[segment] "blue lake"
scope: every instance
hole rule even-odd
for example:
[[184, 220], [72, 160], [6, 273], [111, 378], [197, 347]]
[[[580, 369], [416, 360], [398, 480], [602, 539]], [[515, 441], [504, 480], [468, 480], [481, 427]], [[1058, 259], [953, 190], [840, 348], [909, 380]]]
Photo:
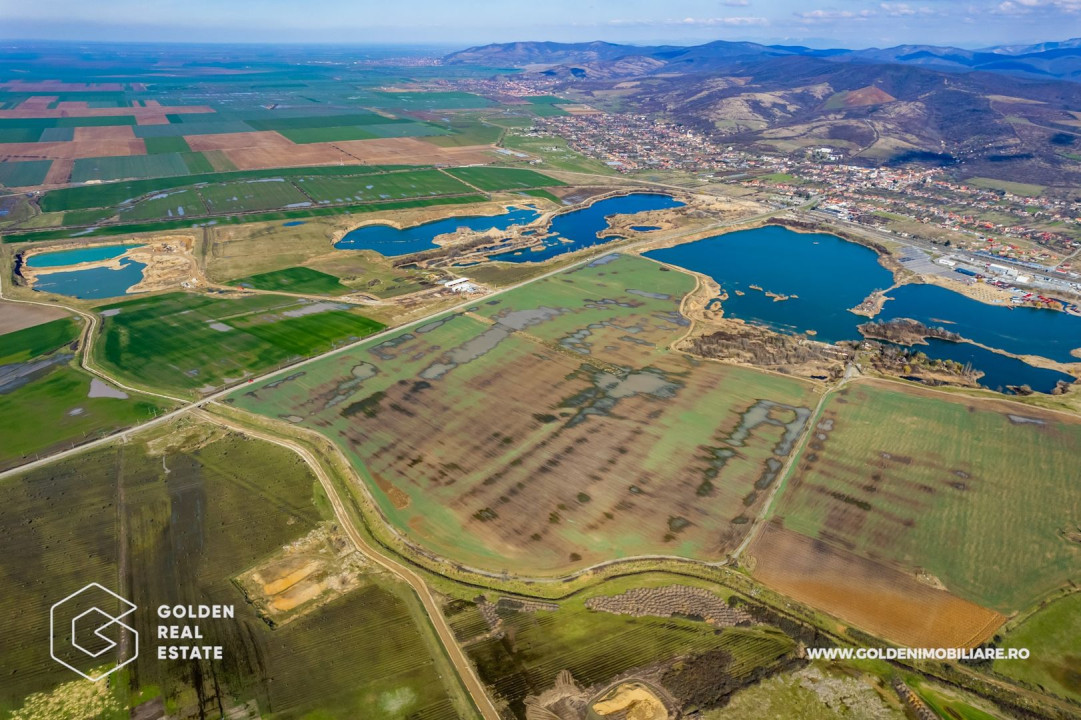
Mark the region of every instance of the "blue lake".
[[138, 283], [142, 278], [145, 265], [128, 259], [120, 260], [121, 269], [99, 268], [51, 273], [39, 275], [33, 289], [83, 299], [95, 299], [115, 297], [124, 295], [128, 288]]
[[[791, 334], [814, 330], [816, 339], [828, 342], [861, 339], [857, 327], [868, 319], [849, 312], [873, 291], [893, 285], [892, 274], [878, 263], [876, 252], [832, 235], [797, 233], [777, 225], [741, 231], [646, 253], [647, 257], [708, 275], [718, 282], [729, 296], [723, 303], [725, 314]], [[1081, 347], [1081, 318], [1045, 310], [986, 305], [941, 287], [929, 285], [906, 285], [891, 291], [882, 313], [876, 319], [907, 317], [953, 330], [970, 340], [1018, 354], [1032, 354], [1069, 362], [1071, 348]], [[914, 348], [934, 358], [968, 362], [986, 374], [980, 382], [991, 389], [1024, 384], [1045, 392], [1052, 390], [1057, 380], [1071, 381], [1073, 376], [1032, 366], [969, 344], [933, 340]], [[797, 297], [778, 302], [765, 295], [765, 291]]]
[[285, 227], [293, 227], [301, 225], [306, 224], [306, 221], [301, 221], [292, 221], [284, 222], [283, 225]]
[[648, 232], [662, 229], [658, 226], [632, 226], [630, 229], [637, 232]]
[[562, 254], [597, 245], [609, 241], [596, 235], [609, 227], [607, 216], [638, 213], [648, 211], [680, 207], [684, 204], [667, 195], [652, 193], [633, 193], [628, 195], [600, 200], [585, 208], [553, 216], [550, 228], [552, 235], [543, 240], [539, 248], [505, 252], [491, 255], [487, 259], [516, 263], [527, 262], [542, 262]]
[[37, 254], [30, 257], [27, 262], [28, 267], [39, 268], [58, 267], [105, 260], [116, 257], [133, 248], [142, 246], [137, 244], [130, 244], [126, 245], [117, 245], [97, 246]]
[[513, 209], [501, 215], [453, 217], [435, 221], [400, 230], [389, 225], [379, 224], [363, 226], [348, 233], [334, 246], [339, 249], [354, 250], [373, 250], [385, 256], [399, 256], [431, 249], [438, 247], [432, 240], [439, 235], [465, 229], [483, 232], [493, 229], [505, 230], [515, 225], [525, 225], [537, 219], [541, 214], [532, 206]]

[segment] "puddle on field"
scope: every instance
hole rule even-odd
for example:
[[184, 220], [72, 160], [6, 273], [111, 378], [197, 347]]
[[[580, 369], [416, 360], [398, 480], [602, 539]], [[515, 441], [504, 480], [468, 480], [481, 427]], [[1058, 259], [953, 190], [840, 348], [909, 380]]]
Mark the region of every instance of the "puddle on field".
[[74, 355], [67, 353], [61, 353], [56, 355], [31, 362], [17, 363], [0, 366], [0, 395], [7, 394], [35, 380], [49, 372], [50, 368], [54, 366], [67, 363]]
[[[780, 427], [784, 429], [783, 435], [773, 449], [773, 457], [766, 459], [766, 465], [751, 491], [743, 500], [748, 507], [757, 499], [757, 492], [769, 488], [776, 479], [783, 465], [782, 458], [788, 458], [812, 414], [809, 408], [792, 406], [768, 400], [760, 400], [741, 414], [739, 425], [725, 437], [721, 438], [719, 446], [708, 448], [707, 466], [703, 473], [703, 480], [696, 491], [699, 496], [709, 496], [714, 489], [713, 482], [730, 459], [738, 454], [734, 448], [744, 447], [753, 432], [764, 426]], [[792, 418], [786, 422], [783, 416]]]
[[568, 420], [567, 427], [572, 427], [583, 422], [591, 415], [609, 415], [622, 399], [638, 395], [646, 395], [661, 399], [671, 399], [675, 397], [682, 384], [669, 378], [663, 371], [651, 368], [628, 372], [621, 377], [586, 364], [582, 364], [575, 373], [584, 375], [591, 380], [592, 386], [581, 391], [563, 401], [559, 407], [577, 409], [575, 415]]
[[128, 399], [129, 395], [118, 388], [108, 384], [97, 378], [93, 378], [88, 392], [88, 398], [105, 398]]

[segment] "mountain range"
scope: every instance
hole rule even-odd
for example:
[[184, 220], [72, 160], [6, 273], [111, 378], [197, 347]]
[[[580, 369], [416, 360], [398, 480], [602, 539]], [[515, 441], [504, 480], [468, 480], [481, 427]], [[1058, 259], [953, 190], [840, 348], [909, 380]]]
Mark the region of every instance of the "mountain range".
[[993, 177], [1075, 189], [1081, 185], [1081, 39], [1027, 46], [1004, 46], [975, 51], [926, 45], [910, 45], [884, 49], [850, 50], [718, 41], [691, 47], [662, 46], [640, 47], [601, 42], [580, 43], [522, 42], [475, 47], [445, 56], [444, 63], [482, 65], [533, 78], [545, 90], [604, 108], [629, 108], [724, 138], [726, 144], [782, 153], [798, 153], [810, 146], [830, 146], [842, 151], [850, 161], [875, 165], [909, 163], [948, 165], [956, 175]]
[[1081, 81], [1081, 37], [1068, 40], [1021, 46], [999, 46], [978, 50], [929, 45], [903, 45], [882, 49], [817, 49], [796, 45], [766, 45], [750, 42], [716, 41], [696, 46], [633, 46], [598, 41], [583, 43], [524, 42], [485, 45], [456, 52], [444, 58], [447, 63], [490, 64], [520, 67], [549, 64], [585, 64], [632, 59], [651, 59], [669, 68], [717, 68], [737, 62], [748, 62], [786, 56], [822, 58], [837, 62], [888, 63], [919, 66], [958, 72], [981, 71], [1044, 79], [1052, 78]]

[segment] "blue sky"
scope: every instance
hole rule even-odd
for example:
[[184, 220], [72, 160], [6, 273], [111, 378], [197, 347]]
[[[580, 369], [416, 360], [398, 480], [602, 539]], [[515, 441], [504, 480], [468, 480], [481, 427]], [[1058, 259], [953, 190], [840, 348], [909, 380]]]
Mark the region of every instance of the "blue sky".
[[0, 0], [0, 37], [35, 39], [241, 42], [354, 42], [360, 44], [396, 42], [437, 43], [458, 46], [519, 40], [581, 41], [599, 39], [617, 42], [692, 44], [717, 39], [807, 43], [815, 46], [880, 47], [905, 43], [951, 44], [968, 47], [1062, 39], [1081, 34], [1081, 0], [621, 0], [615, 3], [592, 0], [400, 0], [393, 2], [366, 0], [49, 0], [28, 3], [23, 0]]

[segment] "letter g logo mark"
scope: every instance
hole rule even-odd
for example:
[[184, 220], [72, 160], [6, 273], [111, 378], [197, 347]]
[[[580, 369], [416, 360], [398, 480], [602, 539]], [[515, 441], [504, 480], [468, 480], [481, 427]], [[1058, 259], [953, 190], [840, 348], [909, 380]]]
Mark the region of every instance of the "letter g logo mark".
[[[91, 583], [53, 605], [50, 610], [50, 653], [53, 659], [92, 682], [100, 680], [136, 659], [138, 655], [138, 631], [122, 621], [138, 608], [127, 600], [97, 583]], [[105, 656], [112, 650], [116, 651], [113, 656]]]

